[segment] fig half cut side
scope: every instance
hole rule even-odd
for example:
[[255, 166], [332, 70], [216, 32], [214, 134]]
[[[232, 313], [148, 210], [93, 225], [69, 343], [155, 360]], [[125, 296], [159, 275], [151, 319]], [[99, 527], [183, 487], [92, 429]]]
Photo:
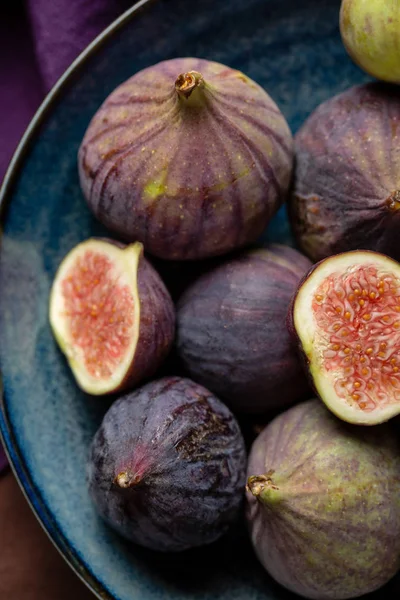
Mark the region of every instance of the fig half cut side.
[[138, 382], [154, 373], [168, 353], [174, 337], [175, 317], [171, 298], [158, 274], [143, 255], [142, 243], [135, 243], [127, 246], [100, 239], [92, 238], [78, 245], [68, 253], [60, 265], [53, 284], [50, 301], [50, 323], [58, 344], [66, 357], [78, 384], [85, 391], [95, 396], [132, 388]]
[[315, 389], [328, 408], [338, 417], [348, 422], [363, 425], [371, 425], [384, 422], [400, 413], [400, 264], [384, 255], [369, 251], [352, 251], [327, 258], [314, 266], [300, 285], [294, 299], [289, 316], [289, 327], [294, 330], [304, 354]]

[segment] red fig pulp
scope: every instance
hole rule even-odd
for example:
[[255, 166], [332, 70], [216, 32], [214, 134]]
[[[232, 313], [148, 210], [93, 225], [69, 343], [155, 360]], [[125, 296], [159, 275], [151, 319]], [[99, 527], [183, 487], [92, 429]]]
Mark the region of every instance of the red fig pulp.
[[291, 320], [307, 363], [316, 390], [321, 398], [336, 415], [347, 421], [358, 424], [374, 424], [383, 422], [400, 413], [400, 265], [392, 259], [377, 253], [365, 251], [356, 251], [341, 254], [324, 260], [314, 267], [299, 287], [293, 305]]

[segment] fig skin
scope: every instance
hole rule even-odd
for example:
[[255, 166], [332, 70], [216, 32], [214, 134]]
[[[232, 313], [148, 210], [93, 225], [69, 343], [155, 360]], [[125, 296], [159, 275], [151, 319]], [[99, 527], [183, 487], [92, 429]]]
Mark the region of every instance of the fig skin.
[[[293, 139], [285, 119], [277, 106], [263, 89], [242, 73], [218, 63], [194, 58], [181, 58], [165, 61], [141, 71], [119, 86], [105, 101], [93, 118], [86, 132], [79, 151], [78, 161], [81, 186], [89, 206], [99, 220], [125, 241], [141, 241], [149, 253], [164, 259], [183, 260], [204, 258], [223, 254], [256, 240], [284, 200], [291, 180], [293, 161]], [[196, 82], [188, 92], [177, 76], [195, 77]]]
[[283, 408], [306, 397], [309, 389], [295, 346], [285, 326], [288, 308], [302, 276], [311, 266], [310, 261], [292, 248], [279, 245], [245, 252], [229, 259], [200, 277], [184, 292], [177, 305], [177, 351], [189, 376], [211, 390], [228, 403], [236, 412], [261, 414], [276, 408]]
[[384, 81], [400, 84], [400, 56], [399, 52], [400, 40], [400, 6], [395, 2], [388, 2], [384, 0], [343, 0], [340, 13], [340, 28], [343, 42], [347, 51], [356, 64], [369, 74]]
[[155, 374], [170, 353], [175, 337], [175, 308], [169, 293], [158, 273], [144, 255], [142, 247], [137, 274], [138, 295], [140, 303], [140, 330], [134, 359], [125, 379], [117, 391], [130, 390], [139, 383]]
[[99, 386], [77, 370], [75, 364], [77, 360], [70, 350], [68, 342], [64, 338], [63, 332], [60, 328], [60, 316], [54, 307], [56, 303], [55, 299], [57, 275], [52, 289], [50, 301], [50, 323], [55, 337], [62, 351], [66, 356], [78, 384], [85, 391], [94, 395], [100, 395], [130, 390], [143, 380], [153, 375], [161, 366], [169, 354], [173, 344], [175, 333], [175, 308], [169, 293], [158, 273], [144, 255], [142, 244], [138, 242], [128, 246], [107, 238], [90, 238], [74, 248], [71, 252], [87, 249], [95, 249], [99, 252], [107, 252], [107, 245], [114, 246], [123, 251], [131, 250], [131, 258], [132, 276], [135, 276], [139, 316], [137, 340], [132, 360], [123, 377], [116, 385], [106, 384]]
[[236, 518], [242, 503], [245, 483], [246, 457], [244, 441], [237, 422], [229, 409], [206, 389], [187, 379], [176, 377], [167, 377], [148, 384], [116, 401], [107, 412], [91, 446], [88, 468], [89, 491], [99, 513], [115, 530], [128, 539], [145, 547], [161, 551], [180, 551], [212, 542], [225, 533]]
[[304, 597], [319, 600], [343, 600], [360, 596], [378, 589], [391, 579], [400, 567], [400, 459], [399, 444], [394, 430], [388, 424], [366, 429], [353, 427], [337, 419], [318, 400], [311, 400], [287, 410], [266, 427], [254, 443], [250, 454], [248, 467], [247, 518], [253, 544], [258, 558], [273, 578], [290, 590]]
[[311, 115], [295, 137], [296, 157], [296, 168], [294, 192], [290, 201], [289, 212], [294, 233], [301, 250], [315, 262], [331, 255], [350, 250], [371, 249], [400, 260], [400, 246], [398, 242], [398, 232], [400, 224], [400, 128], [400, 90], [395, 86], [378, 82], [352, 88], [320, 105]]

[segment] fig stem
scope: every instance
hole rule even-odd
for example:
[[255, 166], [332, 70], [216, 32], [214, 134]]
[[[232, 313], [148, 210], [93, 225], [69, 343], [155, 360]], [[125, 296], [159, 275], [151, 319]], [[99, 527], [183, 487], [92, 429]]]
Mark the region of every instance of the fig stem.
[[118, 474], [115, 478], [114, 482], [119, 488], [125, 489], [133, 487], [137, 485], [141, 481], [141, 477], [137, 475], [133, 475], [127, 471], [123, 471]]
[[254, 495], [254, 497], [265, 505], [269, 505], [277, 501], [281, 500], [280, 488], [273, 482], [272, 476], [275, 471], [270, 471], [263, 475], [258, 475], [249, 477], [247, 483], [246, 490]]
[[190, 72], [183, 73], [178, 76], [175, 82], [175, 88], [181, 98], [188, 99], [194, 90], [203, 86], [204, 84], [204, 80], [202, 74], [196, 71], [188, 71]]
[[395, 190], [389, 197], [386, 202], [387, 205], [390, 210], [395, 211], [399, 210], [400, 208], [400, 190]]

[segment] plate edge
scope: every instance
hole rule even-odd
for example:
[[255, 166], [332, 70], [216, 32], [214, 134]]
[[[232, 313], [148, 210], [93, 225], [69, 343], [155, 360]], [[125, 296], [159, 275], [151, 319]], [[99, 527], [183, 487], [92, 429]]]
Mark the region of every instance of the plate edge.
[[158, 0], [138, 0], [135, 4], [116, 19], [97, 36], [74, 60], [53, 86], [44, 99], [35, 113], [19, 142], [14, 152], [3, 179], [0, 189], [0, 224], [1, 224], [8, 197], [15, 179], [18, 174], [23, 159], [35, 134], [37, 134], [42, 123], [53, 103], [66, 86], [70, 83], [73, 77], [93, 54], [102, 47], [104, 43], [135, 16], [140, 10], [157, 1]]
[[[15, 478], [33, 513], [44, 531], [58, 552], [79, 578], [99, 600], [118, 600], [91, 572], [89, 568], [74, 550], [70, 546], [46, 505], [30, 474], [15, 438], [7, 413], [2, 382], [0, 372], [0, 439]], [[77, 57], [60, 77], [44, 99], [35, 113], [18, 144], [14, 152], [0, 187], [0, 244], [2, 235], [2, 224], [10, 193], [22, 166], [23, 161], [35, 136], [39, 131], [41, 126], [53, 104], [66, 86], [72, 82], [73, 78], [92, 56], [97, 51], [126, 24], [143, 9], [157, 0], [139, 0], [134, 5], [123, 13], [99, 34], [94, 39]]]

